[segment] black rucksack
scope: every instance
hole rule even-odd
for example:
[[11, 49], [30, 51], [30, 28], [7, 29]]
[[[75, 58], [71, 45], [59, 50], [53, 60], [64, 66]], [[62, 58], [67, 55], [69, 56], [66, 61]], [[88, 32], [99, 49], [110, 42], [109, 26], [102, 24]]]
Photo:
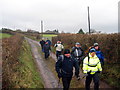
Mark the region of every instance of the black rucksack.
[[[64, 60], [64, 55], [59, 55], [59, 57], [62, 57], [62, 63]], [[70, 57], [72, 58], [71, 55]]]
[[[81, 47], [79, 48], [81, 51], [81, 57], [83, 55], [83, 51]], [[76, 49], [79, 49], [76, 47], [74, 47], [72, 53], [73, 54]]]

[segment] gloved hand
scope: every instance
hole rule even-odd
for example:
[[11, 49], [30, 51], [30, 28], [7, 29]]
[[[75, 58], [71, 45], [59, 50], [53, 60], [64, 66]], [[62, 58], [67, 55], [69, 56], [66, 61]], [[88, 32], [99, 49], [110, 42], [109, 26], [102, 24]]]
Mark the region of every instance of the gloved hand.
[[84, 77], [87, 77], [88, 76], [87, 72], [85, 75], [84, 73]]
[[59, 73], [58, 76], [59, 80], [62, 76], [61, 73]]
[[101, 73], [101, 71], [97, 71], [97, 73]]
[[92, 72], [90, 71], [88, 72], [86, 73], [89, 74]]

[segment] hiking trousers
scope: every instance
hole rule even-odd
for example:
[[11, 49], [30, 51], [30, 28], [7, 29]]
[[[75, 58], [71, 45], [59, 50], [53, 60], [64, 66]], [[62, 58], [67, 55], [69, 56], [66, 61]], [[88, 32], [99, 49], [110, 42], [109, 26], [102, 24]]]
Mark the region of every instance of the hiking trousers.
[[56, 51], [56, 56], [58, 59], [59, 55], [61, 55], [61, 51]]
[[50, 53], [49, 52], [45, 52], [45, 59], [47, 59], [49, 57]]
[[44, 50], [43, 46], [41, 46], [42, 52], [44, 52]]
[[78, 61], [79, 67], [81, 63], [81, 58], [76, 58]]
[[63, 89], [64, 90], [69, 90], [69, 88], [72, 77], [62, 77]]
[[99, 77], [98, 73], [96, 73], [92, 75], [90, 74], [88, 74], [87, 78], [86, 76], [85, 86], [86, 90], [90, 90], [90, 84], [93, 78], [94, 86], [94, 90], [99, 90]]

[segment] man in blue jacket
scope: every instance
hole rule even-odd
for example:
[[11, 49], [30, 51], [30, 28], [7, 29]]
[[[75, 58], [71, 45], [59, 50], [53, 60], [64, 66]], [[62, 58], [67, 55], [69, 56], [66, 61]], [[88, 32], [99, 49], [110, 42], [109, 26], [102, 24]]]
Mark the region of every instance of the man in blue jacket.
[[51, 41], [47, 38], [46, 43], [47, 41], [50, 47], [52, 45]]
[[96, 50], [96, 54], [99, 59], [100, 59], [101, 65], [104, 65], [104, 56], [100, 49], [99, 44], [98, 43], [94, 43], [94, 49]]
[[56, 70], [57, 74], [58, 72], [58, 77], [59, 79], [62, 78], [62, 81], [64, 90], [68, 90], [69, 88], [73, 73], [73, 67], [75, 67], [75, 74], [78, 79], [79, 77], [79, 68], [78, 61], [75, 59], [71, 57], [70, 50], [69, 49], [65, 49], [64, 51], [64, 55], [62, 55], [58, 57], [58, 61], [57, 61], [55, 66]]

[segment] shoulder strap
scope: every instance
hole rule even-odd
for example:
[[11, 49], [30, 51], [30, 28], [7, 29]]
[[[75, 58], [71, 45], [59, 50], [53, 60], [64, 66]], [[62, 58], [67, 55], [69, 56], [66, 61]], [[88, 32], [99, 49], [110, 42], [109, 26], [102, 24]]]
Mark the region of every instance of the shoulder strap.
[[64, 59], [64, 55], [60, 55], [61, 58], [62, 56], [62, 63]]
[[89, 64], [89, 59], [90, 61], [89, 52], [88, 54], [88, 66]]
[[80, 49], [83, 53], [83, 50], [80, 46]]
[[60, 55], [62, 56], [62, 63], [64, 59], [64, 55]]
[[73, 47], [73, 51], [71, 52], [74, 52], [76, 48], [77, 47]]

